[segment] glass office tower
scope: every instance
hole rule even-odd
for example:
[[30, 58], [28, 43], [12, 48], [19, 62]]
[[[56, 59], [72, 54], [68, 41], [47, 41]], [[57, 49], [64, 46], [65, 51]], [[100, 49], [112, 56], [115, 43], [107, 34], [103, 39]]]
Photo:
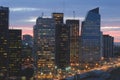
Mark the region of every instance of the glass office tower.
[[70, 19], [72, 20], [66, 20], [66, 25], [69, 26], [70, 30], [70, 60], [71, 66], [77, 66], [79, 62], [79, 20], [74, 20]]
[[59, 24], [57, 25], [56, 26], [56, 32], [55, 30], [56, 39], [55, 44], [56, 42], [56, 53], [55, 58], [56, 66], [61, 69], [65, 70], [65, 68], [69, 67], [70, 63], [70, 34], [69, 27], [67, 25], [63, 24]]
[[63, 22], [64, 14], [62, 13], [54, 13], [53, 12], [52, 17], [55, 21], [55, 25], [56, 23], [55, 28], [55, 47], [56, 51], [55, 52], [55, 61], [57, 68], [64, 70], [65, 70], [65, 68], [69, 67], [70, 63], [70, 29], [69, 31], [70, 27], [69, 26], [64, 24]]
[[101, 21], [100, 17], [101, 19], [99, 12], [99, 8], [95, 8], [95, 9], [90, 10], [87, 15], [85, 19], [82, 23], [81, 32], [81, 48], [80, 52], [81, 52], [80, 54], [82, 63], [83, 62], [95, 62], [101, 59], [102, 55], [102, 32], [100, 30], [100, 21], [101, 23], [100, 19]]

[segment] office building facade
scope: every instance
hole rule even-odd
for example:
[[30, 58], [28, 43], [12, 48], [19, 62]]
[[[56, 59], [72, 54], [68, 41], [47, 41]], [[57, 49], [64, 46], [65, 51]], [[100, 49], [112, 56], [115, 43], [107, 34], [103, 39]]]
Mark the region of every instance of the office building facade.
[[113, 47], [114, 49], [114, 38], [111, 36], [107, 35], [103, 35], [103, 57], [105, 58], [109, 58], [114, 57], [114, 53], [113, 55], [114, 52]]
[[64, 24], [57, 24], [56, 27], [56, 32], [55, 30], [56, 39], [55, 37], [56, 42], [55, 40], [56, 47], [56, 51], [55, 58], [56, 66], [61, 69], [66, 69], [64, 68], [69, 67], [70, 63], [70, 31], [68, 26]]
[[77, 66], [79, 62], [79, 20], [66, 20], [66, 25], [69, 26], [70, 30], [70, 60], [71, 66]]
[[55, 53], [55, 64], [57, 67], [58, 68], [63, 70], [70, 65], [70, 46], [69, 48], [70, 44], [70, 31], [69, 26], [65, 25], [63, 20], [64, 16], [64, 14], [62, 13], [54, 13], [53, 12], [52, 17], [55, 21], [55, 25], [56, 23], [55, 28], [55, 50], [56, 48]]
[[80, 54], [81, 58], [80, 58], [82, 62], [95, 62], [100, 60], [102, 56], [102, 32], [100, 30], [100, 21], [101, 23], [100, 19], [101, 21], [100, 17], [101, 19], [99, 12], [99, 8], [95, 8], [95, 9], [90, 10], [87, 15], [85, 19], [82, 23], [81, 32], [81, 42], [80, 46], [81, 44]]
[[9, 74], [9, 78], [14, 77], [15, 78], [20, 77], [21, 73], [20, 70], [21, 72], [21, 60], [22, 46], [22, 39], [21, 41], [22, 31], [20, 30], [14, 30], [16, 29], [12, 30], [13, 29], [9, 30], [9, 52], [8, 56], [9, 66], [9, 71], [8, 69]]
[[50, 70], [51, 72], [52, 67], [54, 67], [55, 50], [55, 23], [54, 19], [50, 18], [46, 18], [38, 17], [36, 21], [36, 25], [34, 27], [34, 48], [36, 56], [37, 69], [38, 73], [43, 72], [45, 74], [49, 74]]
[[27, 34], [23, 35], [23, 40], [22, 41], [23, 45], [29, 45], [27, 46], [33, 47], [33, 37], [30, 35]]
[[9, 42], [8, 39], [8, 32], [9, 18], [9, 8], [7, 7], [2, 7], [1, 5], [0, 10], [0, 73], [3, 74], [3, 77], [7, 77], [8, 75], [8, 71], [7, 73], [8, 69], [8, 51], [9, 53], [8, 42]]
[[28, 34], [24, 35], [23, 34], [22, 47], [22, 58], [33, 57], [34, 57], [33, 50], [33, 37], [30, 35], [26, 35]]
[[63, 22], [64, 14], [62, 13], [54, 13], [53, 12], [52, 17], [55, 21], [56, 24], [63, 24]]

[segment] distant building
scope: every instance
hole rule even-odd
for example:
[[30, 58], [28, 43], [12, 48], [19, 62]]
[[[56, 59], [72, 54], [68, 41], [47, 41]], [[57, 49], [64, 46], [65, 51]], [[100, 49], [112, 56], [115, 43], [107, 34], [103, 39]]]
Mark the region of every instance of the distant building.
[[9, 19], [9, 8], [7, 7], [1, 7], [0, 5], [0, 74], [4, 74], [3, 75], [6, 79], [8, 72], [7, 74], [8, 68], [8, 54], [9, 50], [8, 45], [9, 44], [8, 37], [8, 33]]
[[22, 58], [33, 57], [34, 56], [33, 51], [33, 37], [30, 35], [23, 35], [22, 46]]
[[114, 50], [113, 51], [114, 47], [114, 38], [111, 36], [107, 35], [103, 35], [103, 57], [106, 58], [110, 58], [114, 56], [113, 52]]
[[19, 77], [20, 77], [21, 65], [21, 56], [22, 42], [21, 37], [22, 33], [21, 30], [17, 30], [13, 29], [15, 30], [9, 30], [9, 55], [8, 53], [9, 59], [8, 57], [9, 61], [9, 71], [8, 69], [9, 73], [9, 77], [16, 77], [14, 76]]
[[114, 57], [120, 57], [120, 45], [115, 45], [114, 43]]
[[79, 62], [79, 20], [66, 20], [66, 25], [69, 26], [70, 30], [70, 60], [71, 66], [76, 66]]
[[70, 30], [68, 26], [63, 24], [60, 24], [56, 25], [56, 35], [55, 33], [56, 37], [55, 41], [56, 40], [55, 42], [56, 44], [56, 52], [55, 59], [57, 67], [61, 69], [65, 69], [65, 68], [70, 66]]
[[81, 61], [86, 62], [95, 62], [100, 60], [102, 56], [102, 32], [100, 30], [100, 21], [101, 23], [100, 19], [99, 8], [95, 8], [95, 9], [90, 10], [87, 15], [85, 19], [82, 23], [81, 32], [81, 52], [80, 50], [81, 54]]
[[63, 20], [64, 14], [62, 13], [54, 13], [53, 12], [52, 17], [55, 21], [56, 24], [63, 24]]
[[27, 34], [23, 35], [23, 40], [22, 41], [23, 45], [24, 45], [28, 46], [33, 47], [33, 37], [30, 35]]
[[49, 74], [47, 73], [52, 72], [49, 70], [52, 70], [52, 68], [54, 65], [55, 49], [55, 23], [54, 19], [50, 18], [46, 18], [38, 17], [36, 21], [36, 25], [34, 27], [34, 48], [36, 56], [37, 68], [38, 73], [42, 72], [46, 74]]

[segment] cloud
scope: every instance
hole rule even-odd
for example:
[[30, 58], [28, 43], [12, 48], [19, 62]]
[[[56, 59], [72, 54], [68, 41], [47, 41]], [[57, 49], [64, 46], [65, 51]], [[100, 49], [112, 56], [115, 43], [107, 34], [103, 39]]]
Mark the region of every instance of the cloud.
[[114, 42], [120, 42], [120, 38], [118, 37], [120, 37], [119, 32], [120, 34], [120, 27], [118, 26], [107, 26], [109, 27], [106, 26], [104, 27], [102, 27], [103, 34], [109, 34], [109, 35], [114, 37]]
[[35, 23], [37, 18], [37, 17], [30, 17], [30, 18], [22, 20], [20, 20], [24, 22], [28, 22]]
[[109, 18], [111, 19], [107, 18], [109, 19], [104, 19], [100, 20], [103, 21], [107, 22], [105, 21], [112, 22], [115, 21], [113, 22], [120, 21], [120, 18]]
[[[30, 17], [26, 19], [22, 20], [19, 21], [23, 22], [34, 23], [35, 23], [37, 18], [40, 16], [33, 16], [35, 17]], [[52, 18], [49, 16], [42, 16], [45, 18]]]
[[120, 26], [103, 26], [105, 27], [101, 27], [102, 31], [105, 31], [103, 32], [108, 31], [120, 31]]
[[41, 11], [39, 10], [45, 11], [49, 9], [41, 8], [35, 8], [23, 7], [17, 7], [15, 8], [10, 8], [10, 11], [14, 12], [27, 11]]
[[83, 21], [84, 19], [84, 17], [74, 17], [76, 18], [72, 17], [64, 17], [65, 20], [70, 19], [75, 19]]
[[[35, 23], [37, 18], [38, 18], [38, 16], [36, 17], [31, 17], [27, 19], [21, 20], [19, 21], [24, 22]], [[80, 20], [84, 20], [84, 18], [82, 17], [75, 17], [77, 18], [69, 17], [64, 17], [64, 22], [68, 19], [73, 19], [82, 21]], [[43, 16], [43, 18], [51, 18], [51, 16]]]

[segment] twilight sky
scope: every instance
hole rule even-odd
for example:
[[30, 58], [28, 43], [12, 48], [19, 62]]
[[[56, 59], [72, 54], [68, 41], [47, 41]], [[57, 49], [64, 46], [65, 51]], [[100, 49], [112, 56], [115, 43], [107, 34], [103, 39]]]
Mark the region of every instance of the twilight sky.
[[0, 6], [2, 6], [9, 7], [10, 9], [10, 24], [9, 22], [10, 28], [17, 29], [22, 29], [22, 33], [25, 34], [31, 34], [31, 36], [33, 31], [33, 27], [35, 24], [36, 18], [40, 16], [41, 16], [42, 13], [44, 13], [44, 17], [51, 17], [51, 13], [56, 12], [63, 12], [65, 17], [63, 18], [65, 19], [69, 19], [67, 18], [73, 19], [73, 11], [75, 11], [75, 17], [81, 21], [79, 22], [83, 21], [88, 11], [94, 8], [99, 7], [100, 7], [101, 21], [101, 30], [102, 30], [104, 34], [108, 34], [114, 37], [115, 38], [115, 42], [120, 42], [120, 9], [120, 0], [0, 0]]

